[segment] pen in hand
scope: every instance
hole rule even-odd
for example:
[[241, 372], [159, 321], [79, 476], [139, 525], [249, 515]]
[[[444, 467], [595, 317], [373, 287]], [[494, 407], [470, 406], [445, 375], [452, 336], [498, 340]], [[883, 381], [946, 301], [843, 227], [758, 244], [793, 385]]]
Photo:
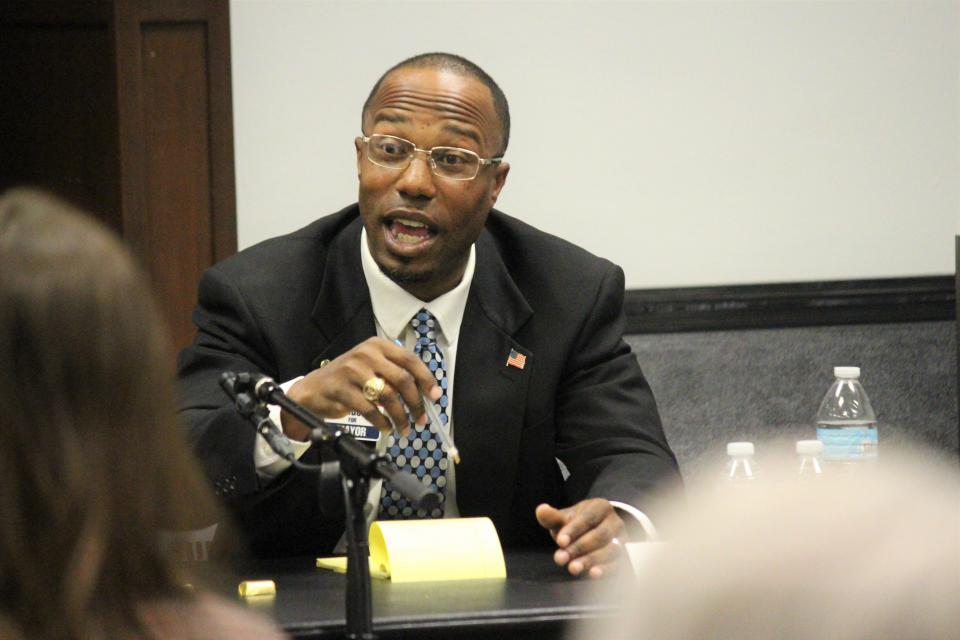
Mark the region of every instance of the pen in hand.
[[448, 456], [452, 458], [455, 464], [460, 463], [460, 457], [459, 452], [438, 413], [435, 404], [427, 398], [421, 392], [421, 398], [427, 414], [434, 429], [440, 436], [442, 443], [446, 447]]
[[[455, 464], [459, 464], [460, 460], [459, 451], [445, 425], [442, 421], [434, 403], [431, 401], [421, 392], [421, 400], [433, 429], [440, 437], [442, 444], [446, 447], [448, 456], [453, 459]], [[397, 339], [393, 342], [398, 346], [403, 346], [400, 340]]]

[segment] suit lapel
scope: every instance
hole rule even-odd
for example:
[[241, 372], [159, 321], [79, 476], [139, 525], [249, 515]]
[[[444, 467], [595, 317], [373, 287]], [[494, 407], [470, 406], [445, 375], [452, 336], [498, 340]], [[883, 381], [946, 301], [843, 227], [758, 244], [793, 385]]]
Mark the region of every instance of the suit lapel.
[[363, 273], [360, 255], [361, 222], [358, 218], [349, 224], [330, 245], [324, 268], [323, 280], [311, 315], [326, 340], [326, 346], [316, 355], [311, 364], [314, 369], [325, 359], [333, 359], [370, 337], [377, 335], [369, 292]]
[[[456, 440], [463, 460], [457, 467], [457, 502], [463, 516], [488, 515], [496, 522], [504, 522], [508, 516], [515, 483], [530, 371], [535, 364], [534, 354], [512, 337], [532, 316], [532, 310], [510, 276], [490, 234], [484, 230], [477, 242], [476, 266], [458, 341], [454, 401]], [[315, 369], [325, 359], [333, 359], [377, 333], [369, 292], [363, 275], [359, 248], [361, 224], [357, 218], [331, 244], [324, 267], [324, 277], [311, 315], [326, 342], [311, 363]], [[505, 364], [512, 348], [528, 357], [522, 370]]]
[[[529, 374], [534, 364], [534, 354], [513, 339], [513, 335], [527, 322], [533, 312], [510, 276], [489, 233], [484, 231], [477, 243], [476, 266], [458, 342], [453, 408], [456, 440], [463, 461], [457, 466], [457, 502], [462, 516], [487, 515], [502, 523], [508, 515], [517, 471], [520, 437], [524, 420]], [[527, 356], [526, 366], [521, 369], [505, 364], [512, 348]]]

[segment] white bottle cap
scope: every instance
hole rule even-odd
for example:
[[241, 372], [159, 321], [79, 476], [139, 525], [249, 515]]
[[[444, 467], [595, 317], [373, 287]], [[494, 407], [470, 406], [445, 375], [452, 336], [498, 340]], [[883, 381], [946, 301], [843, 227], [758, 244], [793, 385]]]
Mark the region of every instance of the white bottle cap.
[[839, 366], [834, 368], [834, 374], [836, 378], [854, 379], [858, 379], [860, 375], [860, 368], [852, 366]]
[[803, 455], [820, 455], [823, 451], [823, 443], [818, 440], [802, 440], [796, 442], [796, 453]]
[[751, 442], [732, 442], [727, 444], [727, 456], [750, 456], [754, 455], [754, 444]]

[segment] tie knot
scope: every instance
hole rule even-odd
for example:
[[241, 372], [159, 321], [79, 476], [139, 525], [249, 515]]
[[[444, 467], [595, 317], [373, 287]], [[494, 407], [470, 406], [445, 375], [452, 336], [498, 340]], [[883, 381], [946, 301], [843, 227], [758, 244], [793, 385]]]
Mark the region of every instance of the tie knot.
[[411, 320], [411, 325], [415, 331], [418, 345], [427, 345], [436, 343], [436, 335], [437, 325], [436, 320], [432, 314], [425, 309], [420, 309]]

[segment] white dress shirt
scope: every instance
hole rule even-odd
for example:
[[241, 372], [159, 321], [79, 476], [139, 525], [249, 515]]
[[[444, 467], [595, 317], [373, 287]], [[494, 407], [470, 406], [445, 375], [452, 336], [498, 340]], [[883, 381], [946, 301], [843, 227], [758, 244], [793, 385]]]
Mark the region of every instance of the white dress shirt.
[[[360, 250], [362, 268], [371, 299], [377, 335], [392, 341], [397, 340], [412, 351], [417, 337], [409, 322], [420, 309], [427, 309], [435, 318], [440, 330], [437, 335], [438, 346], [443, 354], [448, 383], [447, 393], [448, 399], [447, 413], [450, 436], [455, 439], [455, 421], [453, 395], [455, 391], [456, 354], [463, 316], [475, 268], [475, 246], [471, 248], [464, 274], [459, 284], [451, 290], [429, 302], [420, 300], [395, 283], [381, 271], [371, 255], [367, 242], [366, 229], [361, 232]], [[267, 482], [291, 466], [289, 462], [281, 458], [270, 449], [263, 437], [257, 434], [254, 451], [254, 460], [258, 475]], [[450, 464], [447, 473], [446, 498], [444, 502], [444, 518], [459, 517], [456, 501], [455, 464]], [[655, 528], [647, 516], [631, 505], [611, 501], [612, 506], [635, 517], [646, 533], [648, 540], [656, 537]], [[382, 480], [372, 481], [368, 501], [371, 523], [378, 513]], [[291, 441], [298, 459], [309, 447], [309, 442]], [[382, 433], [376, 443], [377, 451], [385, 451], [388, 435]], [[270, 406], [271, 417], [277, 425], [281, 425], [279, 407]], [[297, 377], [280, 385], [285, 392], [302, 378]]]
[[[453, 400], [458, 338], [475, 266], [475, 248], [471, 248], [464, 274], [459, 284], [451, 290], [429, 302], [420, 300], [400, 287], [381, 271], [370, 253], [365, 228], [361, 234], [361, 262], [365, 279], [370, 293], [377, 335], [391, 341], [398, 340], [412, 352], [417, 337], [409, 321], [424, 307], [433, 315], [439, 328], [437, 343], [444, 357], [444, 366], [448, 381], [447, 394], [448, 400], [447, 413], [449, 434], [455, 439], [455, 416], [453, 412]], [[291, 465], [271, 450], [264, 439], [258, 433], [254, 454], [255, 467], [262, 480], [270, 480], [282, 472]], [[450, 464], [447, 473], [447, 484], [445, 488], [444, 517], [459, 517], [456, 502], [455, 464]], [[373, 516], [378, 512], [382, 481], [376, 480], [371, 482], [368, 500]], [[309, 447], [309, 442], [291, 441], [298, 459]], [[376, 444], [378, 452], [386, 449], [388, 434], [381, 434]], [[271, 417], [280, 426], [280, 409], [271, 405]], [[301, 378], [296, 378], [280, 385], [286, 391]]]

